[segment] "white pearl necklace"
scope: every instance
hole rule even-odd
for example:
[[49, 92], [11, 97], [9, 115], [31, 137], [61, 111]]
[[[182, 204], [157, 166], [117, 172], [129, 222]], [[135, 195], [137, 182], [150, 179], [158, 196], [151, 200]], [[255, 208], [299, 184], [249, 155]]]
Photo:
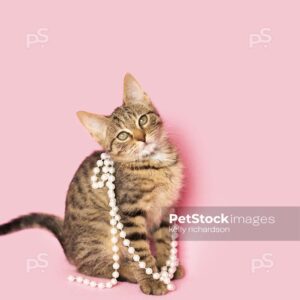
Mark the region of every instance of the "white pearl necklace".
[[[119, 262], [119, 248], [117, 245], [119, 239], [118, 236], [123, 239], [122, 244], [125, 246], [133, 261], [137, 263], [140, 269], [144, 269], [145, 273], [153, 278], [153, 279], [162, 281], [166, 285], [168, 290], [171, 291], [175, 289], [175, 285], [171, 283], [171, 279], [172, 279], [179, 263], [177, 256], [177, 248], [176, 233], [172, 234], [171, 248], [169, 258], [166, 262], [166, 265], [161, 268], [161, 272], [155, 272], [154, 274], [152, 267], [147, 267], [145, 262], [140, 260], [140, 256], [136, 254], [134, 247], [130, 246], [131, 243], [129, 239], [126, 239], [126, 233], [123, 229], [124, 226], [121, 222], [121, 217], [117, 213], [119, 209], [116, 204], [116, 200], [114, 191], [115, 187], [114, 183], [115, 179], [114, 174], [115, 170], [113, 166], [114, 164], [110, 157], [107, 153], [102, 153], [100, 158], [97, 162], [97, 166], [93, 170], [94, 175], [91, 177], [92, 189], [98, 189], [106, 187], [108, 188], [109, 205], [111, 209], [110, 212], [111, 237], [113, 254], [112, 259], [114, 261], [113, 266], [112, 279], [107, 282], [98, 282], [79, 276], [68, 276], [68, 280], [72, 282], [76, 282], [93, 287], [97, 287], [101, 289], [107, 288], [111, 288], [117, 284], [117, 279], [119, 275], [118, 269], [120, 268]], [[99, 175], [102, 170], [102, 176], [99, 179]]]

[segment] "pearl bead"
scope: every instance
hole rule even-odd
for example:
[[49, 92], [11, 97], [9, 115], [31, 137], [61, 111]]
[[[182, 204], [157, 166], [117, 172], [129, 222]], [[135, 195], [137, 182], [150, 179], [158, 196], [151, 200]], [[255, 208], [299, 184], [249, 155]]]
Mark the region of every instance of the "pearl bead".
[[114, 263], [113, 265], [113, 269], [117, 270], [118, 268], [119, 270], [120, 265], [118, 263]]
[[119, 251], [119, 247], [117, 245], [113, 245], [112, 248], [113, 253], [114, 252], [118, 252]]
[[170, 255], [169, 259], [172, 261], [170, 262], [174, 261], [178, 260], [177, 259], [176, 255], [172, 255], [174, 254]]
[[126, 238], [123, 242], [123, 245], [128, 247], [130, 245], [130, 241], [127, 239]]
[[89, 285], [90, 281], [89, 279], [84, 279], [83, 282], [83, 284], [88, 285]]
[[111, 210], [116, 211], [112, 208], [114, 208], [116, 204], [116, 202], [111, 200], [109, 203], [109, 206], [113, 209]]
[[114, 191], [110, 190], [108, 190], [108, 195], [110, 198], [114, 198], [115, 196], [115, 195]]
[[102, 188], [104, 185], [103, 181], [99, 181], [97, 184], [98, 189], [99, 188]]
[[112, 229], [111, 227], [111, 234], [113, 235], [117, 234], [118, 231], [117, 230], [114, 226]]
[[164, 266], [160, 269], [163, 271], [167, 271], [167, 268], [168, 267]]
[[96, 167], [93, 169], [93, 173], [95, 174], [99, 174], [100, 172], [100, 168]]
[[120, 235], [121, 238], [125, 238], [126, 236], [126, 232], [122, 230], [119, 235]]
[[175, 290], [175, 286], [171, 283], [170, 282], [167, 286], [167, 288], [170, 292], [171, 291]]
[[113, 254], [113, 257], [112, 257], [114, 261], [119, 261], [119, 255], [117, 254]]
[[177, 253], [177, 249], [175, 248], [173, 248], [170, 250], [171, 254], [176, 254]]
[[178, 238], [178, 234], [176, 232], [172, 232], [172, 239], [174, 239], [174, 240]]
[[109, 215], [113, 217], [116, 216], [116, 212], [113, 210], [111, 210], [109, 214], [111, 214]]
[[75, 280], [75, 277], [71, 275], [69, 277], [68, 275], [68, 279], [71, 283], [72, 282]]
[[108, 181], [107, 180], [106, 185], [109, 189], [114, 190], [115, 188], [115, 186], [112, 182]]
[[145, 271], [147, 275], [151, 275], [153, 272], [152, 268], [146, 268]]
[[177, 266], [177, 265], [176, 261], [171, 261], [170, 266], [172, 268]]
[[[118, 212], [119, 208], [118, 210], [118, 207], [115, 206], [111, 209], [114, 210], [116, 212]], [[114, 201], [115, 201], [115, 200], [114, 199]]]
[[[133, 247], [129, 247], [128, 250], [129, 254], [134, 254], [135, 250]], [[120, 235], [121, 235], [121, 234], [120, 233]]]
[[97, 182], [93, 182], [92, 184], [92, 188], [95, 189], [99, 188], [98, 187], [98, 183]]
[[108, 282], [105, 284], [106, 288], [112, 288], [112, 283], [110, 282]]
[[111, 161], [109, 160], [105, 160], [104, 163], [105, 166], [109, 166], [111, 163]]
[[97, 284], [98, 288], [102, 289], [105, 288], [105, 284], [102, 282], [100, 282]]
[[96, 182], [98, 180], [97, 176], [93, 175], [92, 177], [91, 175], [91, 180], [92, 182]]
[[110, 182], [114, 182], [115, 180], [115, 176], [111, 175], [110, 175], [108, 179]]
[[96, 287], [97, 283], [95, 281], [91, 281], [89, 285], [92, 287]]
[[124, 226], [123, 224], [119, 222], [116, 226], [119, 230], [122, 230]]
[[146, 267], [146, 263], [142, 261], [140, 261], [139, 264], [139, 268], [144, 269]]
[[118, 278], [119, 277], [119, 273], [116, 271], [115, 270], [112, 274], [112, 275], [114, 278]]
[[168, 271], [170, 275], [171, 274], [174, 274], [176, 272], [177, 268], [175, 267], [170, 267]]
[[108, 156], [104, 151], [103, 154], [102, 152], [100, 156], [102, 160], [104, 160], [108, 158]]
[[83, 282], [83, 278], [80, 276], [79, 275], [76, 279], [76, 280], [78, 283], [82, 283]]
[[108, 167], [108, 171], [111, 175], [112, 174], [115, 172], [115, 168], [114, 167], [110, 167], [109, 169]]
[[111, 219], [110, 222], [111, 225], [115, 226], [117, 223], [118, 222], [114, 219]]
[[116, 278], [112, 278], [111, 281], [112, 285], [116, 285], [117, 283], [117, 279]]
[[115, 207], [116, 205], [116, 198], [115, 197], [111, 197], [110, 199], [109, 197], [109, 200], [112, 204], [113, 202]]
[[113, 236], [111, 240], [113, 244], [116, 244], [118, 242], [118, 238], [114, 236], [114, 238]]
[[153, 273], [152, 277], [154, 278], [152, 279], [158, 280], [160, 278], [160, 274], [158, 273]]
[[134, 256], [133, 254], [133, 259], [136, 263], [137, 262], [140, 260], [140, 256], [136, 254]]
[[115, 217], [116, 222], [117, 221], [120, 221], [121, 218], [120, 215], [117, 214]]
[[97, 164], [98, 167], [102, 167], [103, 165], [103, 161], [102, 160], [98, 160], [96, 164]]
[[172, 247], [177, 247], [178, 243], [177, 241], [172, 241], [171, 244]]
[[171, 282], [170, 278], [164, 278], [163, 282], [166, 284], [169, 284]]
[[168, 272], [166, 271], [162, 271], [161, 274], [161, 278], [165, 278], [163, 277], [167, 278], [168, 276]]
[[104, 173], [108, 173], [109, 169], [107, 166], [103, 166], [102, 169], [103, 174]]
[[106, 181], [108, 178], [108, 174], [102, 174], [101, 176], [101, 180]]

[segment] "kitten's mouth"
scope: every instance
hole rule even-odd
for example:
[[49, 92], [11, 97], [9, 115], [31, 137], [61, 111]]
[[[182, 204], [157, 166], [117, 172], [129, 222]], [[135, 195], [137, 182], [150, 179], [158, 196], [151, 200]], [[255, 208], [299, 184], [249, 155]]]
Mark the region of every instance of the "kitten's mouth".
[[155, 151], [157, 148], [156, 144], [154, 143], [149, 143], [148, 145], [147, 143], [141, 151], [141, 155], [143, 158], [148, 157], [155, 153]]

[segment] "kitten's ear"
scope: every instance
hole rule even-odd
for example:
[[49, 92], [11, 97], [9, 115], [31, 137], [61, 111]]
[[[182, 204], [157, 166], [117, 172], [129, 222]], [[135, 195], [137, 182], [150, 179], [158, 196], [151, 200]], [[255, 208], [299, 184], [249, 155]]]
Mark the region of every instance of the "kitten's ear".
[[76, 113], [80, 121], [89, 132], [93, 138], [103, 146], [105, 141], [106, 136], [106, 132], [109, 120], [107, 117], [100, 115], [89, 113], [84, 111], [80, 111]]
[[125, 104], [132, 104], [139, 103], [148, 105], [152, 103], [151, 102], [150, 99], [136, 79], [129, 73], [127, 73], [124, 78], [124, 89], [123, 100]]

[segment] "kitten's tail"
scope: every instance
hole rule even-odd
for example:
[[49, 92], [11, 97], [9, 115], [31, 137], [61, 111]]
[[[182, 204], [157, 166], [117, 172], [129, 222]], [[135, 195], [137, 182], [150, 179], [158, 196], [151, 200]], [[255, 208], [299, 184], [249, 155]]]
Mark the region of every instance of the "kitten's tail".
[[31, 214], [24, 215], [16, 218], [4, 224], [0, 225], [0, 235], [5, 235], [17, 231], [24, 229], [30, 228], [34, 228], [38, 227], [48, 229], [58, 240], [64, 249], [63, 228], [63, 219], [59, 217], [53, 215], [41, 213], [29, 213]]

